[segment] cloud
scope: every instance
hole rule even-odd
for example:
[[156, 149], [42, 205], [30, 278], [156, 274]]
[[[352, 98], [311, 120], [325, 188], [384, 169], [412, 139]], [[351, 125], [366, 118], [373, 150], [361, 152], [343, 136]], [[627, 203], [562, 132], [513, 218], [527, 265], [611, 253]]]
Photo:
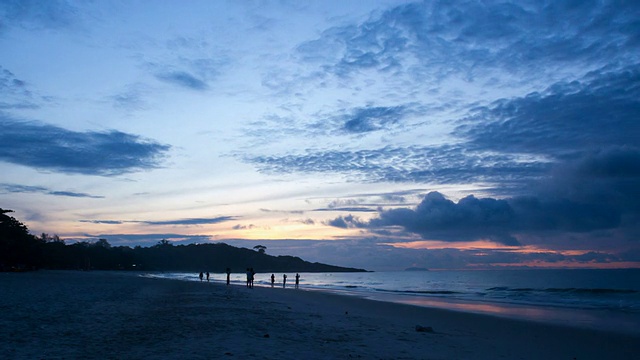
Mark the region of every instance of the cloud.
[[4, 94], [17, 94], [26, 96], [30, 96], [30, 92], [26, 89], [26, 85], [24, 81], [17, 78], [13, 73], [6, 69], [0, 66], [0, 92]]
[[354, 109], [353, 113], [345, 116], [343, 130], [348, 133], [365, 133], [385, 129], [392, 125], [396, 124], [402, 119], [406, 112], [405, 106], [396, 106], [394, 107], [370, 107]]
[[137, 83], [130, 85], [123, 91], [116, 94], [108, 98], [108, 101], [112, 102], [114, 107], [128, 111], [144, 110], [148, 108], [147, 102], [145, 98], [150, 91], [146, 85]]
[[125, 223], [124, 221], [112, 220], [78, 220], [78, 221], [83, 223], [100, 224], [115, 225], [119, 225]]
[[215, 224], [228, 221], [235, 220], [238, 218], [234, 216], [219, 216], [221, 217], [207, 218], [199, 218], [179, 219], [175, 220], [155, 221], [139, 221], [142, 223], [149, 225], [194, 225]]
[[157, 168], [170, 147], [138, 136], [113, 130], [105, 132], [96, 132], [92, 131], [78, 132], [36, 122], [23, 122], [12, 119], [0, 113], [0, 126], [4, 130], [0, 134], [0, 160], [5, 162], [64, 173], [89, 175], [112, 176], [142, 170]]
[[2, 97], [2, 101], [0, 101], [0, 110], [29, 109], [36, 109], [40, 107], [38, 103], [49, 100], [47, 98], [35, 95], [32, 90], [29, 89], [26, 82], [18, 78], [10, 71], [0, 66], [0, 94]]
[[229, 64], [230, 60], [223, 56], [213, 57], [200, 57], [193, 55], [180, 58], [160, 64], [148, 62], [142, 66], [152, 73], [157, 79], [167, 83], [191, 90], [198, 91], [207, 91], [210, 87], [210, 82], [214, 81], [220, 74], [223, 68]]
[[208, 86], [206, 82], [198, 78], [193, 75], [183, 71], [170, 71], [156, 74], [156, 77], [160, 80], [176, 85], [187, 88], [192, 90], [201, 91], [207, 90]]
[[4, 183], [0, 183], [0, 191], [11, 193], [40, 193], [48, 195], [68, 197], [91, 198], [100, 199], [105, 197], [103, 196], [97, 196], [84, 193], [73, 192], [69, 191], [57, 191], [51, 190], [45, 187], [37, 186], [30, 186], [14, 184]]
[[538, 154], [561, 159], [598, 147], [616, 145], [636, 145], [640, 134], [640, 125], [637, 120], [640, 108], [640, 65], [613, 72], [600, 71], [591, 73], [580, 82], [562, 83], [555, 84], [542, 93], [533, 93], [521, 98], [501, 99], [486, 107], [480, 108], [455, 130], [454, 134], [468, 141], [467, 145], [470, 149], [497, 151], [504, 153], [523, 153]]
[[0, 32], [4, 27], [17, 26], [32, 30], [65, 28], [76, 23], [78, 10], [67, 1], [59, 0], [40, 1], [36, 0], [4, 0], [0, 2]]
[[335, 211], [354, 212], [375, 212], [378, 210], [366, 207], [329, 207], [327, 208], [319, 208], [312, 210], [315, 211]]
[[328, 225], [331, 226], [345, 229], [350, 228], [362, 228], [367, 227], [367, 223], [363, 222], [358, 218], [351, 215], [345, 216], [338, 216], [337, 218], [324, 222]]
[[118, 225], [126, 223], [136, 223], [140, 224], [157, 226], [172, 225], [198, 225], [215, 224], [228, 221], [235, 220], [238, 218], [234, 216], [219, 216], [221, 217], [205, 218], [196, 218], [178, 219], [157, 221], [145, 220], [131, 220], [127, 221], [119, 220], [78, 220], [81, 222], [99, 224], [103, 224]]
[[458, 145], [443, 145], [428, 147], [415, 146], [403, 147], [386, 146], [378, 149], [346, 150], [330, 150], [316, 151], [309, 149], [305, 154], [244, 156], [243, 160], [256, 166], [259, 171], [268, 174], [275, 174], [296, 172], [305, 173], [334, 173], [342, 174], [348, 178], [372, 182], [422, 182], [431, 183], [435, 182], [446, 183], [501, 182], [507, 186], [511, 182], [522, 182], [538, 177], [548, 171], [550, 164], [537, 158], [512, 154], [503, 154], [496, 152], [469, 151]]
[[554, 167], [551, 178], [543, 182], [537, 191], [549, 197], [567, 197], [575, 201], [601, 205], [617, 209], [623, 214], [627, 213], [640, 214], [640, 197], [637, 192], [640, 187], [640, 148], [632, 146], [611, 146], [588, 152], [573, 161], [561, 163]]
[[473, 82], [480, 70], [504, 69], [530, 79], [545, 78], [562, 67], [589, 68], [610, 62], [611, 58], [619, 59], [623, 64], [637, 61], [638, 40], [634, 31], [640, 8], [636, 3], [610, 1], [577, 3], [568, 1], [503, 3], [493, 2], [430, 1], [403, 4], [373, 15], [368, 20], [356, 25], [335, 27], [325, 30], [320, 38], [298, 45], [297, 50], [302, 61], [315, 64], [325, 73], [346, 77], [370, 70], [396, 77], [400, 75], [413, 75], [419, 80], [440, 81], [454, 74]]
[[351, 215], [337, 217], [326, 224], [341, 228], [365, 228], [373, 230], [399, 227], [405, 232], [420, 235], [423, 239], [459, 242], [466, 241], [489, 240], [509, 246], [515, 246], [520, 244], [515, 235], [520, 233], [583, 232], [618, 228], [621, 223], [621, 214], [618, 208], [597, 203], [582, 203], [563, 198], [555, 199], [543, 199], [533, 196], [502, 199], [486, 198], [479, 199], [470, 194], [456, 203], [446, 198], [438, 192], [430, 192], [415, 209], [407, 208], [398, 208], [380, 211], [377, 217], [365, 222]]
[[378, 218], [372, 219], [368, 225], [375, 228], [382, 227], [399, 226], [408, 232], [418, 234], [426, 239], [435, 239], [449, 241], [463, 241], [487, 239], [507, 245], [517, 245], [518, 241], [508, 233], [514, 221], [515, 215], [508, 203], [504, 200], [488, 199], [480, 199], [470, 196], [461, 199], [457, 204], [437, 192], [429, 192], [415, 210], [403, 208], [381, 211]]

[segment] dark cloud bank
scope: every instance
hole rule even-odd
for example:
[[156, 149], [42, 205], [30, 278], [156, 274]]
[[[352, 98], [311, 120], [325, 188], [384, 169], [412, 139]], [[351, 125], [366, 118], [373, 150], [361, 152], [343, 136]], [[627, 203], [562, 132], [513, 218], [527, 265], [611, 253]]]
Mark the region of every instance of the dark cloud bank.
[[540, 183], [535, 194], [527, 196], [517, 196], [500, 199], [468, 196], [455, 203], [437, 192], [428, 193], [416, 208], [399, 208], [379, 211], [378, 217], [368, 221], [361, 221], [352, 215], [339, 217], [328, 223], [333, 226], [342, 227], [365, 228], [373, 231], [400, 226], [405, 232], [417, 234], [426, 239], [449, 241], [468, 241], [486, 239], [507, 245], [520, 245], [515, 235], [565, 233], [590, 233], [598, 231], [629, 228], [629, 240], [636, 240], [633, 236], [634, 225], [640, 218], [640, 150], [632, 147], [618, 147], [595, 152], [575, 162], [559, 164], [554, 170], [553, 176]]
[[92, 131], [80, 132], [72, 131], [55, 126], [34, 122], [23, 122], [14, 120], [0, 113], [0, 160], [15, 164], [33, 167], [39, 169], [75, 174], [110, 176], [148, 169], [157, 168], [170, 147], [138, 136], [113, 130], [104, 132], [96, 132]]

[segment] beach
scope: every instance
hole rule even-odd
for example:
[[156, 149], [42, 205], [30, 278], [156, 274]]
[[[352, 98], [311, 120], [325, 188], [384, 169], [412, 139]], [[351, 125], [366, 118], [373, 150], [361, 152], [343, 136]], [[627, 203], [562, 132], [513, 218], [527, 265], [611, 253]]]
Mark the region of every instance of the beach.
[[636, 335], [501, 318], [492, 316], [376, 301], [315, 291], [258, 287], [251, 289], [236, 285], [140, 277], [132, 273], [116, 272], [39, 271], [26, 273], [0, 273], [0, 357], [4, 359], [256, 359], [604, 359], [640, 359], [640, 337]]

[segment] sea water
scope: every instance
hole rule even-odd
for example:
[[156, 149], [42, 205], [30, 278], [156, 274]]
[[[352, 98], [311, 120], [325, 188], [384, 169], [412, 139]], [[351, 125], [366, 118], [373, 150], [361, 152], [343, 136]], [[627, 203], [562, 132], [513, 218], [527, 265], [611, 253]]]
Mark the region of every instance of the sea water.
[[[470, 312], [489, 314], [506, 317], [631, 333], [640, 334], [640, 269], [595, 270], [591, 269], [559, 270], [537, 270], [416, 271], [343, 273], [300, 273], [300, 290], [324, 291], [384, 301]], [[176, 273], [164, 273], [152, 275], [185, 280], [199, 280], [198, 274]], [[255, 286], [271, 286], [270, 273], [258, 273], [255, 277]], [[231, 279], [234, 284], [245, 284], [246, 274], [232, 274]], [[212, 274], [211, 280], [215, 282], [226, 282], [226, 274]], [[295, 273], [288, 273], [287, 288], [294, 289]], [[276, 287], [282, 288], [282, 274], [276, 274]]]

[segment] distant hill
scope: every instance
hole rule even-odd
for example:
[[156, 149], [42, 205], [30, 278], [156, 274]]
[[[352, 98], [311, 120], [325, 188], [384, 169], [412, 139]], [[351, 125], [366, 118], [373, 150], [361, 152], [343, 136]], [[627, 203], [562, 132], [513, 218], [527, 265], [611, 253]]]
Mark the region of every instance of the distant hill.
[[293, 256], [274, 256], [261, 252], [245, 248], [239, 248], [222, 243], [208, 244], [173, 245], [167, 241], [163, 241], [151, 247], [111, 247], [105, 239], [95, 243], [77, 243], [69, 245], [62, 243], [45, 243], [43, 253], [46, 254], [41, 267], [52, 269], [75, 269], [160, 271], [224, 272], [228, 267], [233, 272], [244, 272], [248, 268], [252, 268], [257, 272], [362, 272], [367, 270], [335, 266], [319, 263], [312, 263]]
[[197, 244], [175, 246], [166, 244], [134, 249], [135, 256], [133, 258], [137, 269], [152, 270], [208, 271], [213, 272], [223, 272], [228, 267], [234, 272], [241, 272], [251, 267], [257, 272], [362, 272], [367, 270], [328, 265], [316, 262], [312, 263], [293, 256], [274, 256], [245, 248], [240, 248], [221, 243], [216, 244]]
[[367, 270], [335, 266], [319, 263], [311, 263], [294, 256], [272, 256], [265, 253], [265, 247], [258, 248], [259, 251], [234, 247], [223, 243], [207, 244], [173, 245], [170, 241], [162, 240], [153, 246], [143, 247], [111, 246], [105, 238], [93, 243], [83, 242], [67, 244], [57, 236], [50, 237], [43, 233], [41, 237], [32, 236], [25, 225], [9, 215], [13, 211], [0, 208], [0, 271], [23, 271], [43, 268], [47, 269], [120, 270], [165, 271], [224, 272], [228, 267], [233, 272], [242, 272], [251, 267], [257, 272], [363, 272]]

